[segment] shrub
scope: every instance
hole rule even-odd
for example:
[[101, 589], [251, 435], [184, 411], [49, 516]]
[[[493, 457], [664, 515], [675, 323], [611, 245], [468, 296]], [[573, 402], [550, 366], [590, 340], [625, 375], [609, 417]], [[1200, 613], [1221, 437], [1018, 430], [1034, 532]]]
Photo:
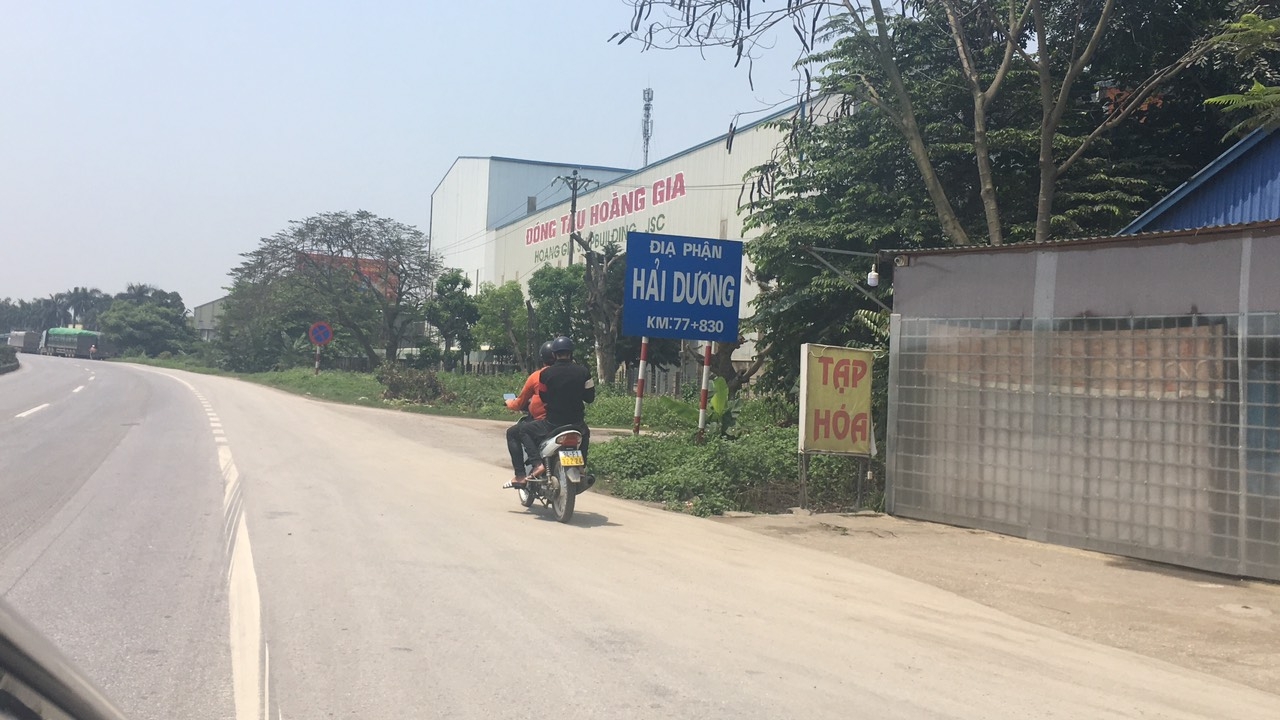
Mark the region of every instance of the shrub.
[[[592, 446], [591, 467], [620, 497], [665, 503], [669, 508], [700, 515], [719, 514], [727, 510], [774, 512], [799, 503], [799, 475], [798, 436], [795, 428], [766, 427], [753, 429], [736, 438], [709, 437], [705, 445], [694, 445], [691, 433], [623, 438]], [[854, 490], [862, 462], [852, 458], [816, 456], [810, 460], [809, 495], [812, 507], [821, 510], [837, 510], [855, 506]], [[882, 496], [879, 488], [868, 488], [866, 497], [874, 508]]]
[[375, 373], [376, 378], [384, 387], [383, 398], [389, 400], [402, 400], [415, 403], [450, 402], [453, 398], [453, 394], [448, 392], [441, 383], [435, 372], [408, 367], [398, 363], [388, 363], [380, 366]]

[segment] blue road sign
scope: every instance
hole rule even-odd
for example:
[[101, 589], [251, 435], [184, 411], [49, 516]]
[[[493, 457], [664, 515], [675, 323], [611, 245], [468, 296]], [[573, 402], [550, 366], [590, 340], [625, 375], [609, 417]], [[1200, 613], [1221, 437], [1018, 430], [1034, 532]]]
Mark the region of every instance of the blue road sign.
[[628, 232], [627, 237], [627, 273], [625, 281], [623, 320], [623, 335], [726, 342], [736, 342], [738, 338], [742, 274], [742, 242], [636, 232]]
[[333, 338], [333, 333], [330, 325], [326, 322], [321, 321], [313, 324], [308, 331], [308, 336], [312, 344], [319, 346], [323, 346], [329, 343]]

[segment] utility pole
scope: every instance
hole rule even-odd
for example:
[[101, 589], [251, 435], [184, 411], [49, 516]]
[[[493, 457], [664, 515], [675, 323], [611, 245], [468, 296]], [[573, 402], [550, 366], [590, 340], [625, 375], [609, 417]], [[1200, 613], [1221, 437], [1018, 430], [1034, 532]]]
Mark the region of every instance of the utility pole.
[[560, 176], [555, 179], [562, 182], [571, 190], [570, 233], [568, 262], [571, 266], [574, 261], [574, 242], [573, 237], [577, 230], [576, 222], [577, 208], [577, 201], [579, 192], [591, 185], [599, 185], [596, 181], [586, 178], [579, 177], [579, 172], [575, 169], [570, 176]]

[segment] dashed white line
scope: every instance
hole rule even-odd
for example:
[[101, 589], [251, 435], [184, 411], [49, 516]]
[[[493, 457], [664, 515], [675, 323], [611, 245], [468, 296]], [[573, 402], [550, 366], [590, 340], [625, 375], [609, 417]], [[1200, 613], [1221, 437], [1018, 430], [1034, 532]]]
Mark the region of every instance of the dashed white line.
[[84, 389], [85, 387], [86, 386], [82, 385], [77, 387], [71, 392], [75, 393], [78, 393]]
[[[236, 720], [258, 720], [269, 718], [270, 698], [269, 667], [269, 646], [263, 634], [262, 621], [262, 606], [244, 510], [239, 500], [239, 475], [225, 437], [220, 429], [214, 429], [214, 439], [224, 482], [224, 518], [226, 522], [226, 541], [230, 555], [227, 573], [230, 622], [230, 636], [234, 707]], [[186, 386], [201, 403], [212, 422], [218, 420], [211, 405], [195, 387], [183, 379], [158, 371], [143, 369], [148, 372], [163, 375]]]
[[13, 416], [16, 418], [24, 418], [36, 413], [50, 406], [50, 403], [45, 403]]

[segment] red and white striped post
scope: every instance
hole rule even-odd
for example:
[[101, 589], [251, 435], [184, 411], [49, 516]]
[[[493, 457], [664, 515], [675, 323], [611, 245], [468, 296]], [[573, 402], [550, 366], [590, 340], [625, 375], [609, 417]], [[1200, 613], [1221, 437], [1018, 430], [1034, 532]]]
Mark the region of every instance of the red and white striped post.
[[704, 360], [702, 372], [698, 428], [698, 442], [704, 441], [707, 418], [707, 413], [710, 378], [710, 368], [712, 352], [712, 341], [707, 341], [704, 347]]
[[649, 344], [649, 338], [646, 336], [642, 336], [640, 359], [636, 389], [636, 396], [633, 425], [633, 436], [638, 436], [640, 431], [643, 399], [648, 360]]

